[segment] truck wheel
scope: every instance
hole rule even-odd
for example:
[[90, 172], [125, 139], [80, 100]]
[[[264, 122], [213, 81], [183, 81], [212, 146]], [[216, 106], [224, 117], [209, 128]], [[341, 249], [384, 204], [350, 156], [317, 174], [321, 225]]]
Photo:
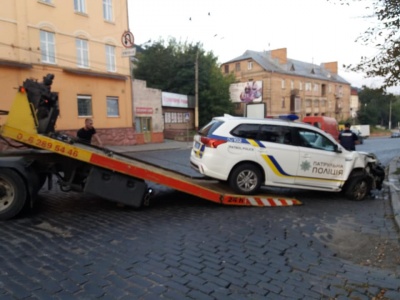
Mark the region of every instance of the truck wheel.
[[9, 169], [0, 169], [0, 220], [6, 220], [11, 218], [17, 215], [21, 211], [25, 204], [27, 198], [26, 189], [23, 179], [13, 170]]
[[229, 184], [233, 190], [239, 194], [247, 195], [251, 195], [257, 193], [261, 185], [262, 176], [260, 171], [258, 167], [252, 164], [243, 164], [238, 166], [233, 169], [229, 178]]
[[350, 181], [346, 184], [345, 191], [345, 196], [349, 199], [355, 201], [360, 201], [364, 199], [369, 193], [371, 189], [371, 180], [365, 175], [358, 175], [352, 177], [348, 179]]

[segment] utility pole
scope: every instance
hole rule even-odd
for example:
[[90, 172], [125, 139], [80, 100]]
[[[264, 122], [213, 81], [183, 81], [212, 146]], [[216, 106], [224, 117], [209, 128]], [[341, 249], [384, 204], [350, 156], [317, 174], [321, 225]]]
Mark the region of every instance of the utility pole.
[[391, 129], [391, 122], [392, 106], [392, 101], [390, 98], [389, 102], [390, 100], [389, 105], [389, 118], [388, 127], [390, 131]]
[[198, 94], [198, 60], [199, 54], [198, 49], [196, 53], [195, 70], [195, 131], [198, 131], [199, 127], [199, 114], [198, 109], [199, 111]]

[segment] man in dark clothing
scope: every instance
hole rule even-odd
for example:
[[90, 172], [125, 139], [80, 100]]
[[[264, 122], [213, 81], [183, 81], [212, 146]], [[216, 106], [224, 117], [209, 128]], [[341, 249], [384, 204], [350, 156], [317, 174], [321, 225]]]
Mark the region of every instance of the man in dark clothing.
[[96, 132], [95, 128], [93, 127], [93, 123], [92, 119], [89, 119], [89, 118], [85, 120], [85, 126], [82, 128], [78, 130], [77, 135], [80, 141], [90, 144], [92, 139], [92, 137], [94, 137], [99, 145], [100, 146], [102, 146], [102, 142], [97, 133]]
[[355, 151], [355, 145], [358, 144], [358, 137], [355, 133], [350, 130], [350, 123], [346, 123], [345, 126], [345, 130], [342, 131], [339, 135], [339, 140], [341, 145], [347, 150], [351, 151]]

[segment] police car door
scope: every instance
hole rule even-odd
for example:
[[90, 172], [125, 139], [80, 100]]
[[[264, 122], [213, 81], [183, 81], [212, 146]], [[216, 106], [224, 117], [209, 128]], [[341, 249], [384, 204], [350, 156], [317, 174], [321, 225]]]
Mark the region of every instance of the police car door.
[[288, 126], [270, 124], [262, 125], [261, 124], [258, 139], [261, 145], [258, 149], [260, 153], [259, 160], [265, 171], [266, 177], [265, 185], [273, 185], [274, 183], [285, 184], [293, 184], [297, 170], [299, 158], [299, 147], [292, 144], [293, 139], [292, 136], [292, 129]]
[[294, 136], [298, 139], [300, 157], [295, 185], [300, 185], [303, 187], [318, 187], [319, 189], [336, 190], [344, 183], [345, 177], [345, 156], [335, 151], [335, 143], [320, 133], [311, 129], [295, 128], [298, 134]]

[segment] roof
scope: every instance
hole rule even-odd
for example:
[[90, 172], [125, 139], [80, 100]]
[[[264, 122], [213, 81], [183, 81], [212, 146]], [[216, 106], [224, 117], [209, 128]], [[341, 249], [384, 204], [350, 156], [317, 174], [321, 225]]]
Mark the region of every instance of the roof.
[[278, 60], [271, 57], [271, 51], [266, 51], [260, 52], [251, 50], [247, 50], [241, 55], [222, 64], [251, 59], [258, 63], [262, 67], [267, 71], [290, 75], [293, 75], [310, 78], [324, 80], [339, 82], [347, 84], [351, 84], [343, 78], [337, 74], [333, 73], [326, 69], [322, 66], [293, 59], [287, 58], [287, 62], [285, 64], [281, 64]]

